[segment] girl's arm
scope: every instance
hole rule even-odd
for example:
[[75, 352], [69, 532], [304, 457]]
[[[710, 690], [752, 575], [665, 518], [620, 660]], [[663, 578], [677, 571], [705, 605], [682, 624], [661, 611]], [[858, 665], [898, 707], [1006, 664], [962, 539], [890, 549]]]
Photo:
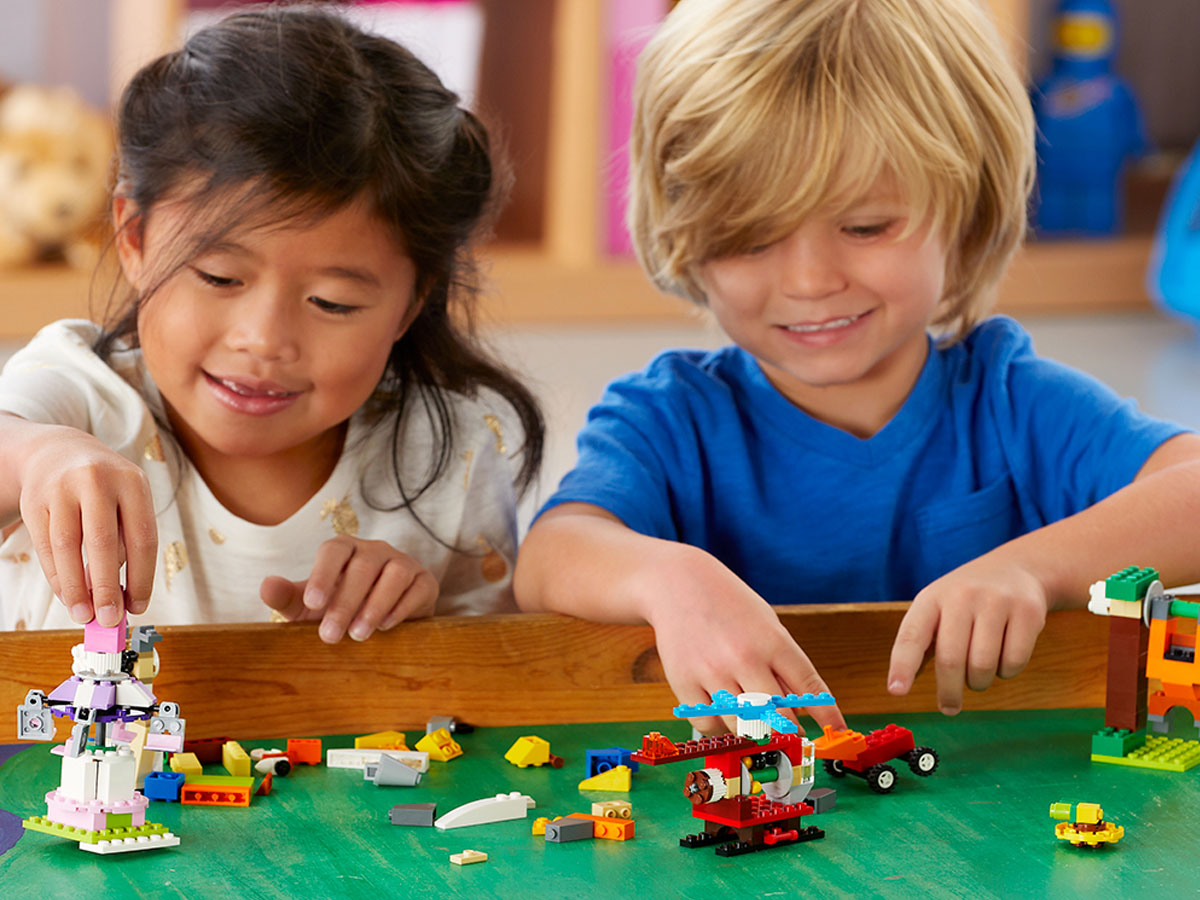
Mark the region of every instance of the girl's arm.
[[[519, 551], [514, 581], [517, 602], [525, 611], [552, 611], [602, 622], [652, 625], [666, 677], [680, 703], [706, 702], [716, 690], [811, 693], [828, 690], [818, 673], [769, 605], [717, 559], [705, 551], [689, 545], [640, 535], [602, 508], [582, 503], [568, 503], [550, 510], [534, 524]], [[837, 707], [817, 707], [811, 713], [819, 722], [844, 728], [844, 721]], [[695, 722], [704, 731], [716, 730], [715, 719]]]
[[933, 642], [941, 710], [953, 714], [961, 708], [963, 680], [974, 690], [984, 690], [996, 675], [1005, 678], [1017, 675], [1028, 661], [1048, 610], [1086, 606], [1089, 584], [1129, 564], [1152, 566], [1160, 571], [1166, 584], [1200, 582], [1200, 554], [1196, 551], [1195, 523], [1200, 520], [1200, 435], [1181, 434], [1164, 442], [1146, 461], [1134, 482], [1085, 510], [1013, 540], [943, 576], [920, 592], [903, 620], [893, 648], [888, 688], [893, 694], [905, 694]]
[[[145, 611], [151, 592], [157, 546], [157, 530], [149, 484], [142, 470], [86, 432], [67, 426], [35, 423], [0, 412], [0, 521], [7, 525], [19, 517], [29, 531], [39, 562], [51, 588], [67, 607], [73, 620], [84, 625], [94, 617], [103, 625], [116, 625], [123, 607], [136, 614]], [[120, 568], [127, 563], [125, 592], [120, 585]], [[88, 555], [86, 569], [82, 550]]]

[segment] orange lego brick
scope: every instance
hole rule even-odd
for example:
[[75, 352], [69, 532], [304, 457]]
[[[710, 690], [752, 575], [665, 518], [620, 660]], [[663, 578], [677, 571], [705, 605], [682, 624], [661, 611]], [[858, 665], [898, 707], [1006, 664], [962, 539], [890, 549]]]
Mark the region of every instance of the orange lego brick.
[[319, 765], [322, 761], [322, 744], [321, 739], [317, 738], [302, 739], [298, 738], [288, 738], [287, 745], [287, 755], [290, 762], [294, 765], [301, 763]]
[[593, 834], [595, 838], [623, 841], [634, 838], [635, 826], [634, 819], [618, 819], [581, 813], [570, 813], [567, 818], [587, 819], [593, 822]]

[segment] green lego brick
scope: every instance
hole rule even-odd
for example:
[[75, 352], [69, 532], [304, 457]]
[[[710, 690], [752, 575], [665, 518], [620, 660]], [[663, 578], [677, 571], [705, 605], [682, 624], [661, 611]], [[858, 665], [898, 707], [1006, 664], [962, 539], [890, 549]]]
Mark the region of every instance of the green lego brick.
[[1178, 772], [1185, 772], [1200, 763], [1200, 741], [1193, 741], [1156, 736], [1146, 737], [1145, 744], [1124, 757], [1103, 755], [1092, 753], [1091, 761], [1160, 770]]
[[161, 824], [149, 822], [137, 827], [124, 827], [99, 830], [88, 830], [65, 825], [50, 820], [43, 816], [36, 816], [23, 820], [22, 824], [25, 829], [70, 839], [85, 843], [96, 843], [120, 839], [166, 834], [170, 830]]
[[1091, 754], [1109, 757], [1126, 757], [1133, 751], [1143, 746], [1147, 737], [1147, 728], [1136, 731], [1106, 727], [1092, 735]]
[[133, 817], [131, 813], [123, 814], [113, 814], [111, 813], [106, 815], [106, 825], [108, 829], [124, 828], [127, 829], [133, 828], [132, 821]]
[[255, 781], [254, 776], [212, 775], [205, 774], [198, 776], [185, 778], [185, 784], [195, 786], [203, 786], [248, 787], [253, 788]]
[[1147, 567], [1129, 566], [1106, 579], [1105, 595], [1111, 599], [1129, 601], [1136, 601], [1144, 598], [1150, 584], [1159, 578], [1157, 570]]

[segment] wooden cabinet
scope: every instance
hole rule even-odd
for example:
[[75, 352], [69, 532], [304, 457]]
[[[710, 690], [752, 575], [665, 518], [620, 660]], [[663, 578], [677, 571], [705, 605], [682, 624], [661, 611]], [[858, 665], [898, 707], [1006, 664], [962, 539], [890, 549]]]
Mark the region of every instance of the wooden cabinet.
[[[679, 319], [693, 314], [690, 304], [655, 292], [632, 260], [608, 258], [601, 250], [601, 173], [604, 167], [605, 0], [483, 0], [489, 19], [481, 70], [480, 105], [486, 118], [499, 122], [514, 165], [517, 182], [511, 207], [499, 224], [498, 239], [483, 251], [491, 279], [488, 307], [495, 319], [517, 322], [645, 321]], [[1154, 196], [1140, 226], [1127, 236], [1097, 242], [1030, 243], [1020, 254], [1000, 289], [999, 310], [1013, 313], [1072, 310], [1090, 311], [1147, 305], [1143, 276], [1151, 247], [1150, 226], [1165, 182], [1161, 176], [1149, 190]], [[88, 315], [90, 275], [53, 267], [0, 274], [0, 339], [19, 339], [61, 315]], [[179, 30], [180, 0], [113, 0], [111, 55], [115, 80], [126, 77], [142, 62], [172, 45]], [[988, 0], [1002, 34], [1024, 69], [1033, 0]], [[97, 279], [92, 306], [107, 299], [107, 282]]]

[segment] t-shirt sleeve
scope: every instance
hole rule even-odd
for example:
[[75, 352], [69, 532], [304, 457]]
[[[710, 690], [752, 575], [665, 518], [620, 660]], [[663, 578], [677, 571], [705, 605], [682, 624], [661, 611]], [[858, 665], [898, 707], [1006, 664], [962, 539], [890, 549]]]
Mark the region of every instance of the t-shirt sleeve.
[[652, 365], [646, 372], [628, 376], [613, 382], [590, 412], [577, 440], [578, 459], [574, 468], [568, 473], [538, 515], [564, 503], [581, 502], [604, 508], [636, 532], [663, 539], [679, 540], [674, 514], [672, 477], [693, 469], [698, 463], [688, 448], [694, 430], [674, 401], [680, 373], [672, 373], [667, 365]]
[[1036, 356], [1027, 333], [1009, 321], [1008, 329], [1017, 331], [991, 348], [999, 376], [992, 386], [991, 399], [1000, 439], [1020, 488], [1028, 491], [1049, 522], [1080, 512], [1131, 483], [1150, 456], [1166, 440], [1188, 429], [1144, 414], [1133, 399], [1121, 397], [1108, 386], [1086, 374], [1061, 363]]
[[47, 325], [29, 343], [10, 358], [0, 374], [0, 410], [39, 423], [70, 426], [92, 434], [119, 453], [134, 445], [146, 414], [144, 402], [134, 388], [92, 350], [91, 343], [98, 333], [98, 325], [82, 320], [64, 320]]

